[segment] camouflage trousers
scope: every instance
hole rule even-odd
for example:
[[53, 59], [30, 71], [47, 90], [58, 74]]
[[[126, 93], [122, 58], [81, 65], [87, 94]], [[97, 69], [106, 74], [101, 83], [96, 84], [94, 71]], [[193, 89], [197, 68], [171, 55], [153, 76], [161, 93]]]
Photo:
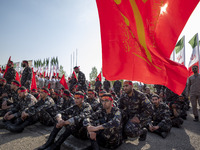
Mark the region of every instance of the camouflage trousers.
[[38, 121], [42, 124], [48, 126], [53, 126], [55, 124], [55, 120], [54, 117], [51, 116], [47, 111], [43, 110], [41, 112], [37, 114]]
[[[162, 126], [157, 130], [156, 131], [160, 133], [163, 132], [170, 132], [172, 125], [170, 124], [166, 124]], [[156, 122], [152, 121], [152, 125], [155, 126], [159, 124], [159, 122]]]
[[115, 149], [121, 145], [122, 141], [122, 133], [123, 132], [119, 131], [110, 132], [108, 128], [107, 130], [104, 130], [97, 132], [97, 137], [96, 135], [97, 142], [99, 145], [105, 148], [111, 149]]
[[129, 137], [134, 138], [140, 136], [142, 133], [142, 128], [141, 124], [135, 123], [133, 123], [129, 120], [124, 126], [124, 127], [123, 131], [126, 136]]
[[179, 117], [176, 117], [170, 120], [172, 120], [172, 126], [174, 127], [178, 127], [179, 128], [183, 123], [183, 119]]

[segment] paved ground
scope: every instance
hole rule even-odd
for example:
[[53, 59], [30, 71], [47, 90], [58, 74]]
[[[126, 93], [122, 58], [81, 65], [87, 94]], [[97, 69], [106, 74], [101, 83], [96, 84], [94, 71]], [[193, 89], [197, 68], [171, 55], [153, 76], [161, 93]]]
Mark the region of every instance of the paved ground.
[[[149, 133], [148, 134], [146, 141], [142, 142], [139, 142], [138, 139], [130, 139], [128, 140], [117, 149], [120, 150], [133, 150], [131, 149], [138, 150], [200, 150], [200, 122], [193, 122], [192, 114], [191, 113], [191, 109], [188, 113], [188, 118], [184, 122], [182, 128], [172, 128], [171, 132], [167, 138], [163, 139], [159, 136], [155, 134]], [[44, 144], [52, 128], [53, 127], [46, 127], [42, 125], [39, 123], [36, 124], [28, 127], [22, 132], [24, 133], [17, 134], [11, 133], [8, 131], [4, 129], [0, 129], [0, 150], [33, 150], [40, 146], [40, 145]], [[66, 149], [73, 150], [79, 150], [89, 145], [89, 141], [82, 141], [70, 136], [65, 142], [62, 147], [62, 150]]]

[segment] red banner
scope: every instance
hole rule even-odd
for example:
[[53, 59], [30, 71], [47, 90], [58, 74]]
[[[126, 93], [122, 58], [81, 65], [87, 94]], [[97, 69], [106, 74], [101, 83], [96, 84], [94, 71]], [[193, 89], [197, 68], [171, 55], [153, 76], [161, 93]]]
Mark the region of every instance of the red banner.
[[65, 79], [64, 73], [60, 81], [60, 82], [64, 87], [65, 89], [69, 89]]
[[147, 84], [160, 84], [166, 86], [177, 94], [181, 94], [185, 87], [188, 73], [185, 67], [169, 60], [171, 54], [174, 48], [179, 35], [180, 34], [190, 15], [200, 0], [183, 0], [185, 1], [177, 0], [104, 0], [96, 0], [99, 12], [101, 32], [103, 67], [103, 76], [109, 80], [116, 80], [123, 79], [143, 82]]

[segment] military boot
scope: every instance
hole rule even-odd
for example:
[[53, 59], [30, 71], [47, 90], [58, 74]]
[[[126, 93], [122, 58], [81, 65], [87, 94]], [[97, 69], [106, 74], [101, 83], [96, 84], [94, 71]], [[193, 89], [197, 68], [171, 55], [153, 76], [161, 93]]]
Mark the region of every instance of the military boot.
[[71, 135], [71, 131], [67, 128], [66, 128], [65, 132], [61, 135], [57, 141], [51, 145], [46, 149], [44, 150], [60, 150], [60, 148], [62, 144], [67, 138], [68, 137]]
[[197, 116], [196, 115], [193, 121], [198, 122], [199, 121], [199, 117]]
[[139, 141], [145, 141], [146, 140], [147, 132], [148, 132], [146, 128], [143, 128], [142, 131], [142, 133], [139, 138]]
[[49, 137], [46, 143], [37, 149], [38, 150], [43, 150], [47, 148], [53, 144], [56, 137], [56, 136], [61, 129], [62, 128], [57, 128], [55, 126]]
[[6, 128], [8, 130], [11, 132], [17, 133], [21, 133], [28, 124], [29, 126], [29, 122], [30, 121], [26, 120], [22, 123], [23, 124], [17, 125], [8, 124]]

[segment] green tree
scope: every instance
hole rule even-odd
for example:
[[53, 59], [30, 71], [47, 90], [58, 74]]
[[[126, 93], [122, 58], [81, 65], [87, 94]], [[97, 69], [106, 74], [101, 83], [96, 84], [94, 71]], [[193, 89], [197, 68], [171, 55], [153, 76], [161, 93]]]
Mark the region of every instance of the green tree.
[[97, 68], [95, 67], [93, 67], [91, 73], [89, 74], [90, 78], [91, 87], [92, 86], [94, 86], [95, 80], [97, 76]]

